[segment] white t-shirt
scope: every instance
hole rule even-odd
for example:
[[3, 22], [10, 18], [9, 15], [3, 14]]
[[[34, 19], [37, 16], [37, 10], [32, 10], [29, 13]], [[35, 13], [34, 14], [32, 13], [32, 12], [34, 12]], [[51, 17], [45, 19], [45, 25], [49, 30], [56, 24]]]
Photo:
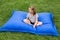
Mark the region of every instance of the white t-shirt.
[[36, 19], [37, 16], [38, 19], [38, 14], [33, 15], [35, 16], [30, 16], [30, 13], [27, 14], [27, 18], [29, 18], [29, 20], [33, 23], [35, 23]]

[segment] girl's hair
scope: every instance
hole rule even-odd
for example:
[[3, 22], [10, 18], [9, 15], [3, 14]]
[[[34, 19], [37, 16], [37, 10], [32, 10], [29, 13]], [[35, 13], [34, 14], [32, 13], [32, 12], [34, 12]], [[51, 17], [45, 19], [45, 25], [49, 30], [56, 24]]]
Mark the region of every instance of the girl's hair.
[[33, 10], [33, 15], [37, 14], [36, 13], [35, 8], [32, 6], [28, 7], [31, 8], [32, 12]]

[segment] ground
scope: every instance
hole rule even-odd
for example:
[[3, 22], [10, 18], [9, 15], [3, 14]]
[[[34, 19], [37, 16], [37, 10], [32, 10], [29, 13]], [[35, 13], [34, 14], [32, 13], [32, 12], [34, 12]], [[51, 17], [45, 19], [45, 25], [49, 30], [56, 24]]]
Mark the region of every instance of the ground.
[[[28, 11], [28, 7], [32, 5], [35, 7], [37, 12], [51, 12], [53, 15], [53, 19], [55, 26], [56, 24], [57, 31], [59, 34], [60, 35], [60, 0], [0, 0], [0, 28], [12, 15], [12, 11], [15, 10]], [[10, 32], [0, 32], [0, 40], [60, 40], [60, 36], [56, 37], [54, 36], [44, 36], [32, 34], [26, 33], [18, 33], [14, 32], [16, 33]]]

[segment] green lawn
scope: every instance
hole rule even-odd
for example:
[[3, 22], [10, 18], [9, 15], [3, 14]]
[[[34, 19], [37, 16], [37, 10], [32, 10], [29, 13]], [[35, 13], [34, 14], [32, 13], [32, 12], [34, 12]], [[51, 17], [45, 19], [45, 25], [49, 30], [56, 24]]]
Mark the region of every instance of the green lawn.
[[[28, 7], [31, 5], [34, 5], [35, 7], [37, 12], [52, 12], [53, 14], [53, 18], [54, 16], [53, 20], [56, 26], [57, 30], [59, 34], [60, 35], [60, 0], [0, 0], [0, 26], [1, 26], [10, 18], [12, 14], [12, 10], [19, 10], [24, 11], [28, 11]], [[49, 36], [44, 36], [32, 34], [26, 33], [18, 33], [14, 32], [16, 33], [10, 32], [0, 32], [0, 40], [60, 40], [60, 36], [59, 37]]]

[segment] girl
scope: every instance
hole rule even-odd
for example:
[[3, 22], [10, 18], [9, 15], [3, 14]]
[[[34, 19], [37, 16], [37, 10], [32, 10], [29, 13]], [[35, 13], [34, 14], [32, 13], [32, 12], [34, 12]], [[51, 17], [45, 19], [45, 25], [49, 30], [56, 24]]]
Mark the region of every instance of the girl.
[[26, 18], [25, 20], [24, 18], [24, 22], [28, 24], [33, 24], [34, 29], [37, 25], [42, 25], [42, 22], [39, 22], [38, 19], [38, 14], [36, 14], [35, 8], [32, 6], [28, 8], [29, 10], [29, 12]]

